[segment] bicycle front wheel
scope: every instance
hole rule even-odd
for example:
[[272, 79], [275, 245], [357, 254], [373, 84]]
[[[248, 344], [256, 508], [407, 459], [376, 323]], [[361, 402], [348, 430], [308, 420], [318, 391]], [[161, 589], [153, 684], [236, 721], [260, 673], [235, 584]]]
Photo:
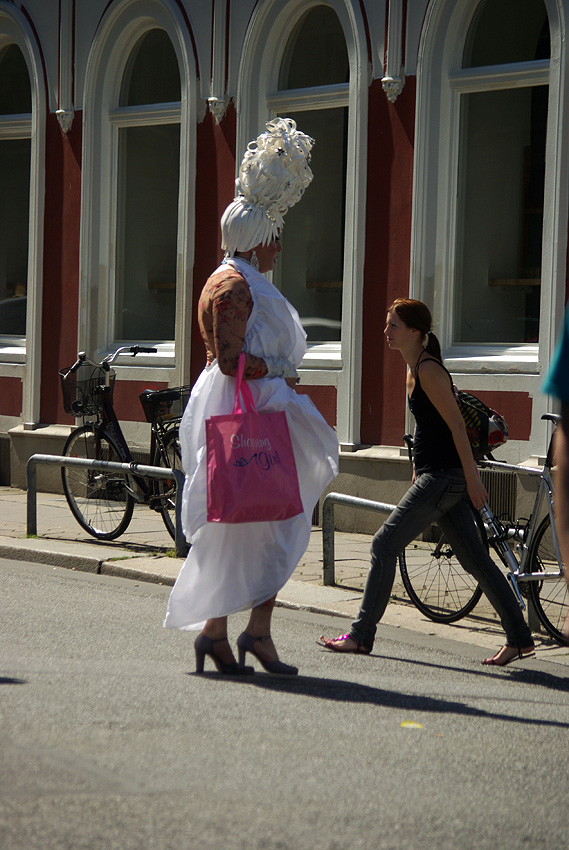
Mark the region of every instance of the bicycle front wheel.
[[[480, 599], [482, 592], [476, 580], [463, 569], [455, 555], [451, 546], [442, 533], [437, 543], [412, 543], [399, 557], [399, 567], [405, 589], [414, 605], [426, 616], [435, 622], [452, 623], [462, 618], [472, 611]], [[488, 542], [483, 523], [478, 512], [472, 511], [480, 537], [488, 550]]]
[[[62, 467], [62, 480], [64, 492], [71, 511], [82, 528], [97, 539], [109, 540], [117, 537], [125, 531], [129, 524], [133, 514], [134, 500], [126, 488], [128, 475], [119, 472], [89, 469], [81, 467]], [[63, 449], [63, 454], [68, 457], [117, 462], [122, 461], [116, 444], [111, 435], [104, 431], [97, 431], [92, 424], [87, 424], [72, 432]]]
[[[566, 579], [563, 572], [557, 577], [535, 581], [529, 581], [529, 592], [537, 614], [548, 634], [558, 642], [564, 644], [564, 639], [561, 630], [564, 623], [569, 601], [569, 595]], [[559, 563], [556, 556], [549, 514], [540, 523], [533, 540], [529, 557], [530, 572], [555, 572], [559, 570]]]
[[[157, 507], [161, 514], [166, 528], [173, 539], [175, 539], [175, 526], [176, 518], [175, 514], [176, 502], [176, 481], [172, 479], [156, 479], [156, 491]], [[154, 465], [166, 468], [178, 469], [183, 472], [179, 439], [178, 427], [166, 433], [161, 445], [159, 440], [155, 450]]]

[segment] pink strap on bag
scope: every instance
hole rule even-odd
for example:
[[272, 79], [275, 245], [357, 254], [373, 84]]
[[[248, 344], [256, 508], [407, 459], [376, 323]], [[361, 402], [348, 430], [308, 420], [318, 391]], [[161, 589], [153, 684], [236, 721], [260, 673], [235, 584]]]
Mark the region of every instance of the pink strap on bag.
[[[235, 382], [235, 394], [233, 414], [214, 416], [206, 420], [207, 484], [207, 522], [238, 523], [276, 521], [288, 519], [303, 512], [295, 460], [285, 411], [257, 412], [249, 385], [243, 379], [245, 356], [244, 352], [240, 356]], [[246, 410], [241, 409], [240, 394]]]

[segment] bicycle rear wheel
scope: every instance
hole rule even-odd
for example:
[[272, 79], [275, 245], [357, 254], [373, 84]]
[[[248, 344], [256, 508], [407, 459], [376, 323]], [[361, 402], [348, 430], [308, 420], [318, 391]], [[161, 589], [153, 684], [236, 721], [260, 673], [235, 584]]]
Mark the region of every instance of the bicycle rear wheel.
[[[97, 539], [111, 540], [125, 532], [133, 515], [134, 499], [126, 488], [128, 476], [120, 472], [97, 470], [79, 467], [62, 467], [62, 480], [64, 492], [71, 511], [82, 528]], [[121, 462], [121, 458], [115, 442], [109, 433], [101, 430], [97, 431], [92, 424], [87, 424], [72, 432], [63, 449], [63, 454], [68, 457], [72, 457], [117, 462]]]
[[[560, 643], [565, 643], [561, 631], [565, 618], [569, 601], [569, 595], [565, 576], [562, 574], [557, 577], [540, 581], [529, 581], [529, 592], [539, 618], [547, 632], [550, 636]], [[539, 524], [532, 544], [529, 558], [530, 572], [555, 572], [560, 568], [555, 551], [549, 514]]]
[[[426, 616], [433, 621], [443, 623], [452, 623], [462, 618], [472, 611], [480, 599], [482, 592], [476, 580], [463, 569], [455, 555], [451, 546], [442, 533], [437, 543], [412, 543], [399, 557], [399, 567], [405, 589], [414, 605]], [[478, 512], [472, 511], [482, 541], [488, 550], [488, 543], [483, 522]]]
[[[162, 516], [166, 528], [173, 539], [175, 539], [175, 526], [176, 518], [175, 514], [176, 502], [176, 483], [174, 479], [156, 479], [156, 486], [157, 502], [155, 502], [156, 496], [152, 498]], [[158, 439], [154, 459], [154, 465], [166, 468], [180, 469], [183, 473], [178, 427], [167, 432], [164, 438], [162, 447]]]

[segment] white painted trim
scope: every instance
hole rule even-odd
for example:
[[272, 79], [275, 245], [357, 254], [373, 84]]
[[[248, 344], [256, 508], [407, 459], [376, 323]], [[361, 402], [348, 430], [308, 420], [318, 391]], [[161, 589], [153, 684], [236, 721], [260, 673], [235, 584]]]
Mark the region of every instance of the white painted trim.
[[[0, 5], [0, 30], [3, 40], [16, 43], [21, 50], [27, 65], [30, 77], [32, 107], [30, 131], [31, 145], [30, 170], [29, 227], [26, 339], [25, 355], [26, 369], [22, 397], [22, 421], [25, 429], [29, 429], [40, 423], [40, 408], [43, 275], [45, 177], [45, 139], [46, 119], [45, 82], [41, 54], [28, 20], [14, 4], [2, 1]], [[4, 356], [0, 345], [0, 361]], [[12, 359], [8, 351], [7, 358]]]
[[447, 78], [451, 87], [463, 93], [494, 90], [502, 90], [512, 88], [522, 88], [540, 85], [547, 85], [549, 81], [550, 60], [541, 60], [532, 62], [470, 68], [450, 73]]
[[213, 0], [212, 45], [212, 66], [208, 102], [209, 108], [217, 124], [221, 121], [225, 113], [228, 103], [225, 88], [226, 66], [226, 42], [228, 19], [227, 3], [223, 0]]
[[56, 114], [63, 132], [67, 133], [71, 128], [74, 115], [73, 92], [73, 45], [74, 37], [73, 24], [74, 0], [60, 0], [59, 58], [59, 88]]
[[328, 86], [318, 86], [275, 92], [267, 96], [267, 105], [271, 111], [279, 111], [284, 103], [292, 111], [311, 109], [315, 107], [320, 109], [340, 107], [349, 105], [350, 84], [348, 83]]
[[[114, 239], [116, 216], [116, 157], [113, 153], [119, 126], [170, 123], [180, 123], [180, 168], [175, 342], [162, 344], [153, 362], [154, 367], [165, 369], [162, 379], [181, 383], [189, 375], [191, 343], [191, 316], [195, 229], [194, 224], [197, 107], [198, 103], [197, 76], [191, 39], [185, 20], [175, 0], [125, 0], [108, 9], [94, 38], [86, 69], [84, 98], [83, 175], [80, 256], [80, 310], [78, 334], [79, 347], [92, 352], [106, 350], [112, 342], [110, 311], [104, 305], [98, 314], [97, 290], [102, 286], [112, 291], [114, 276]], [[154, 104], [148, 107], [118, 108], [120, 86], [125, 66], [133, 46], [146, 31], [157, 27], [165, 30], [173, 45], [179, 64], [182, 96], [179, 106]]]
[[405, 83], [405, 73], [402, 66], [404, 17], [402, 0], [390, 0], [388, 11], [387, 44], [385, 70], [385, 74], [382, 79], [382, 86], [390, 102], [394, 102], [401, 93]]
[[[492, 373], [501, 390], [513, 389], [510, 376], [520, 373], [539, 380], [540, 371], [549, 361], [564, 309], [569, 195], [569, 98], [566, 83], [567, 68], [566, 33], [568, 10], [562, 0], [544, 0], [548, 12], [551, 37], [551, 61], [545, 61], [460, 70], [462, 44], [477, 5], [468, 0], [434, 0], [427, 9], [419, 49], [418, 62], [410, 290], [411, 295], [445, 307], [440, 313], [440, 329], [436, 327], [447, 363], [451, 369], [480, 375]], [[455, 347], [450, 345], [450, 324], [448, 316], [452, 316], [453, 294], [451, 282], [456, 240], [452, 222], [456, 220], [457, 168], [459, 136], [459, 97], [465, 92], [547, 84], [549, 95], [545, 187], [545, 201], [539, 346], [520, 346], [514, 353], [508, 345], [500, 349], [490, 346]], [[539, 383], [532, 380], [533, 416], [530, 451], [538, 455], [546, 441], [546, 427], [539, 419], [549, 404], [538, 388]]]

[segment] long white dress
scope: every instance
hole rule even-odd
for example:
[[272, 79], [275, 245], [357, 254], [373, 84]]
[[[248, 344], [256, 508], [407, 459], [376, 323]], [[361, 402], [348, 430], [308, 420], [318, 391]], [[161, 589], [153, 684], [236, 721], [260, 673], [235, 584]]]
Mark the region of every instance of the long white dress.
[[[207, 488], [206, 474], [205, 420], [210, 416], [231, 413], [233, 408], [235, 381], [222, 373], [215, 361], [204, 369], [194, 387], [180, 426], [182, 461], [186, 473], [182, 509], [183, 529], [191, 548], [170, 595], [164, 627], [191, 630], [201, 629], [207, 619], [223, 616], [254, 607], [276, 595], [290, 577], [309, 543], [313, 509], [322, 492], [338, 472], [338, 443], [336, 435], [307, 396], [295, 393], [282, 378], [264, 378], [248, 381], [256, 406], [259, 411], [285, 410], [294, 451], [304, 512], [285, 521], [236, 524], [208, 523], [206, 517]], [[286, 357], [298, 367], [306, 349], [306, 336], [297, 312], [273, 285], [246, 262], [233, 258], [227, 261], [247, 280], [253, 301], [253, 308], [247, 323], [244, 351], [257, 356]]]

